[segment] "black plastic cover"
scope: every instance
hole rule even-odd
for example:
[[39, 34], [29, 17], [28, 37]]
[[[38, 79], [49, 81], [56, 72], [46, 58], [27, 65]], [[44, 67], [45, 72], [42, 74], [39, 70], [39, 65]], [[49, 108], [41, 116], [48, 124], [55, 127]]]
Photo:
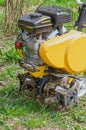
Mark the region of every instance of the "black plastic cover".
[[65, 23], [67, 23], [71, 21], [72, 20], [71, 16], [71, 12], [70, 9], [56, 6], [45, 6], [47, 7], [42, 7], [37, 9], [37, 12], [42, 13], [44, 15], [50, 16], [54, 25], [56, 26], [61, 25]]
[[31, 13], [33, 14], [29, 14], [24, 16], [20, 18], [19, 17], [18, 24], [19, 28], [23, 29], [21, 30], [26, 30], [30, 33], [39, 33], [46, 32], [50, 31], [52, 27], [51, 18], [51, 17], [43, 15], [40, 13]]

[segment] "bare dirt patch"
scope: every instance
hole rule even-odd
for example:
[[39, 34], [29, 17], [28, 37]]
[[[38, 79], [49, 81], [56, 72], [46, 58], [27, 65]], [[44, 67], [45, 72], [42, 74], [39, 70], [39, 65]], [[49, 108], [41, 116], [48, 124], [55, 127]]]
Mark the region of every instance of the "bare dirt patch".
[[63, 129], [55, 128], [48, 127], [44, 128], [35, 128], [32, 130], [61, 130]]
[[30, 130], [28, 129], [23, 126], [18, 126], [13, 130]]
[[0, 90], [3, 89], [3, 86], [0, 85]]

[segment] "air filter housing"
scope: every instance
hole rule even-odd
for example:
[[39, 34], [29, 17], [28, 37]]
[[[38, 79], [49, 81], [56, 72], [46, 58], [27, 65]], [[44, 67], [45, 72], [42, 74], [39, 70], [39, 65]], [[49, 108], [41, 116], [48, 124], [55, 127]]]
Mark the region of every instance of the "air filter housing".
[[70, 9], [56, 6], [48, 6], [44, 7], [38, 8], [37, 12], [38, 12], [44, 15], [50, 16], [52, 20], [53, 25], [57, 26], [60, 25], [64, 25], [62, 24], [67, 23], [71, 21], [72, 20], [71, 16], [71, 12]]

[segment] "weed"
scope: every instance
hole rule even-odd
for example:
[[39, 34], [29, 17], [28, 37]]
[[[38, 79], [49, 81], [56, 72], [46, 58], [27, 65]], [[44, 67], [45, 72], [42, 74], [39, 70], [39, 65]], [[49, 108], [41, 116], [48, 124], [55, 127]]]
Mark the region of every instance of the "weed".
[[8, 61], [9, 62], [13, 62], [17, 63], [19, 58], [18, 54], [17, 53], [16, 49], [11, 47], [12, 48], [7, 49], [9, 50], [4, 50], [2, 53], [2, 58]]

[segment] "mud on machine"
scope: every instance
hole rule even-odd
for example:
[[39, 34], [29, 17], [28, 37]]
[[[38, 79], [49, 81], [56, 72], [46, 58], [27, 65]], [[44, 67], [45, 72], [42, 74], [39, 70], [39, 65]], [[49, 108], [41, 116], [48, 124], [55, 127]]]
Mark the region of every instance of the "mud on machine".
[[24, 68], [25, 69], [25, 73], [23, 74], [19, 74], [18, 76], [20, 83], [20, 88], [19, 92], [21, 93], [23, 90], [27, 89], [33, 93], [35, 97], [38, 102], [44, 102], [50, 105], [53, 103], [57, 102], [62, 105], [62, 110], [63, 110], [67, 109], [72, 101], [75, 106], [78, 104], [78, 96], [80, 96], [84, 94], [86, 90], [86, 85], [85, 77], [80, 75], [86, 70], [86, 34], [81, 32], [83, 26], [85, 26], [86, 18], [83, 21], [82, 17], [85, 12], [86, 8], [86, 4], [78, 0], [75, 1], [82, 6], [80, 12], [80, 14], [77, 21], [75, 25], [78, 26], [78, 31], [72, 30], [68, 32], [64, 26], [65, 23], [71, 22], [72, 18], [71, 17], [71, 13], [70, 9], [56, 6], [49, 6], [41, 7], [36, 10], [36, 12], [26, 15], [18, 19], [18, 25], [20, 29], [21, 30], [15, 43], [15, 47], [18, 53], [21, 57], [22, 59], [23, 60], [19, 62], [20, 67]]

